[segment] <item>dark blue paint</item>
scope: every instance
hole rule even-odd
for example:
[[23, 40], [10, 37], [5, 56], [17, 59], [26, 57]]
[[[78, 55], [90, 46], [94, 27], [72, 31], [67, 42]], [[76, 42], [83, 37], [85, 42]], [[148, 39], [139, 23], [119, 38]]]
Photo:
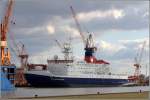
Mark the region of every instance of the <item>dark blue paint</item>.
[[126, 83], [129, 81], [126, 79], [108, 79], [92, 78], [77, 78], [61, 77], [51, 77], [40, 75], [29, 74], [25, 74], [25, 76], [29, 84], [34, 87], [71, 87], [86, 86], [118, 86], [122, 84]]
[[94, 50], [93, 48], [85, 48], [85, 57], [92, 57], [93, 56]]

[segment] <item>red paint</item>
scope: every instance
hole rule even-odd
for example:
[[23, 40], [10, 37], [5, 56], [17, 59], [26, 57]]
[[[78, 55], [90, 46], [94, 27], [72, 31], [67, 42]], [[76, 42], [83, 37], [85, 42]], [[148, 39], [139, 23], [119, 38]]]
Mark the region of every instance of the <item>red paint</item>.
[[111, 64], [109, 62], [102, 60], [97, 60], [95, 57], [91, 56], [86, 56], [84, 60], [88, 63], [99, 64]]

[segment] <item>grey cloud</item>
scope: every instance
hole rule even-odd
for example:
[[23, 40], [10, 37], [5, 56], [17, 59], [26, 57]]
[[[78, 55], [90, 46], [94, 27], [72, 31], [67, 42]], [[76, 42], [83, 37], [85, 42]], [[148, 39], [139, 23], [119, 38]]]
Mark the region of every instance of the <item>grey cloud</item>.
[[149, 18], [148, 20], [149, 16], [148, 15], [146, 16], [142, 16], [147, 12], [148, 12], [147, 10], [143, 11], [143, 9], [136, 8], [140, 11], [136, 12], [135, 12], [134, 8], [127, 8], [125, 9], [124, 10], [125, 16], [119, 19], [115, 20], [115, 19], [111, 17], [107, 18], [100, 18], [94, 19], [89, 22], [81, 23], [82, 24], [90, 30], [94, 31], [98, 30], [101, 31], [105, 31], [114, 29], [119, 30], [138, 30], [145, 29], [147, 30], [149, 26]]
[[[80, 1], [82, 0], [63, 0], [59, 1], [55, 0], [16, 0], [14, 8], [14, 13], [12, 19], [15, 21], [18, 28], [28, 28], [40, 26], [43, 26], [47, 24], [47, 22], [53, 20], [53, 17], [58, 16], [60, 16], [64, 21], [68, 19], [72, 18], [71, 12], [69, 8], [70, 5], [73, 5], [77, 13], [83, 12], [87, 12], [97, 10], [105, 11], [113, 8], [121, 9], [125, 10], [126, 15], [123, 19], [117, 20], [117, 21], [111, 18], [101, 19], [95, 19], [90, 22], [84, 23], [81, 22], [81, 24], [85, 25], [88, 29], [93, 31], [98, 30], [103, 30], [115, 28], [122, 29], [135, 29], [144, 28], [148, 26], [148, 15], [146, 18], [142, 18], [142, 16], [146, 8], [148, 11], [148, 5], [146, 1], [145, 2], [137, 1], [117, 1], [119, 0], [110, 1], [106, 0], [106, 1], [92, 0]], [[138, 15], [134, 10], [134, 8], [136, 8], [140, 10], [138, 13]], [[74, 24], [74, 20], [71, 21], [70, 25]], [[55, 22], [58, 23], [60, 22]]]
[[106, 0], [106, 1], [93, 0], [85, 0], [87, 1], [81, 0], [60, 0], [62, 1], [54, 0], [16, 0], [16, 2], [14, 12], [14, 16], [16, 17], [16, 21], [19, 20], [24, 20], [28, 22], [30, 22], [29, 27], [32, 23], [33, 24], [35, 25], [40, 24], [48, 20], [49, 18], [49, 21], [52, 17], [53, 16], [60, 16], [64, 18], [69, 18], [67, 17], [71, 16], [71, 12], [69, 8], [71, 4], [76, 9], [77, 13], [82, 12], [87, 12], [95, 10], [100, 10], [102, 11], [110, 9], [113, 7], [120, 9], [123, 9], [129, 6], [135, 7], [139, 8], [142, 5], [144, 5], [143, 2], [137, 1], [136, 2], [130, 1], [122, 1], [122, 2], [117, 0], [111, 1]]
[[[112, 52], [113, 54], [108, 53], [108, 51], [98, 51], [97, 53], [98, 57], [97, 55], [98, 58], [104, 57], [105, 59], [114, 60], [119, 60], [117, 59], [122, 60], [130, 59], [134, 61], [134, 59], [137, 55], [138, 52], [138, 54], [141, 53], [141, 49], [140, 45], [143, 45], [144, 40], [147, 40], [145, 39], [142, 40], [136, 41], [132, 41], [132, 40], [129, 42], [125, 42], [127, 43], [120, 42], [120, 45], [124, 47], [124, 48], [119, 49], [117, 52]], [[145, 45], [143, 53], [142, 61], [144, 62], [148, 62], [149, 60], [149, 44]], [[119, 48], [119, 45], [118, 46]]]

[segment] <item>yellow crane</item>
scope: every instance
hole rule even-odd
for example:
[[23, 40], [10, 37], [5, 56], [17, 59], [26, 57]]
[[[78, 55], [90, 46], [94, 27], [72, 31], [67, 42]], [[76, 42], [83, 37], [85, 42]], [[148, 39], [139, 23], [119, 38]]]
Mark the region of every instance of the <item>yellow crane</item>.
[[0, 40], [1, 38], [0, 43], [1, 53], [0, 60], [0, 64], [3, 65], [7, 66], [11, 64], [11, 59], [10, 52], [7, 46], [7, 34], [9, 29], [10, 15], [11, 17], [14, 1], [15, 0], [8, 0], [8, 2], [4, 17], [3, 18], [0, 25], [0, 36], [1, 36]]

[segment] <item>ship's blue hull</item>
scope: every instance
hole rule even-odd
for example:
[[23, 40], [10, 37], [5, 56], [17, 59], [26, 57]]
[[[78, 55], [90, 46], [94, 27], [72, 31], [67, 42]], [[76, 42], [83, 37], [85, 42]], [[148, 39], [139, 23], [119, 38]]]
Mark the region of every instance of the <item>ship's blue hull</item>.
[[93, 78], [78, 78], [62, 77], [52, 77], [41, 75], [29, 74], [25, 74], [25, 76], [27, 80], [30, 85], [30, 86], [35, 87], [84, 87], [88, 86], [89, 87], [104, 86], [119, 86], [123, 84], [128, 82], [128, 80], [126, 79], [109, 79]]

